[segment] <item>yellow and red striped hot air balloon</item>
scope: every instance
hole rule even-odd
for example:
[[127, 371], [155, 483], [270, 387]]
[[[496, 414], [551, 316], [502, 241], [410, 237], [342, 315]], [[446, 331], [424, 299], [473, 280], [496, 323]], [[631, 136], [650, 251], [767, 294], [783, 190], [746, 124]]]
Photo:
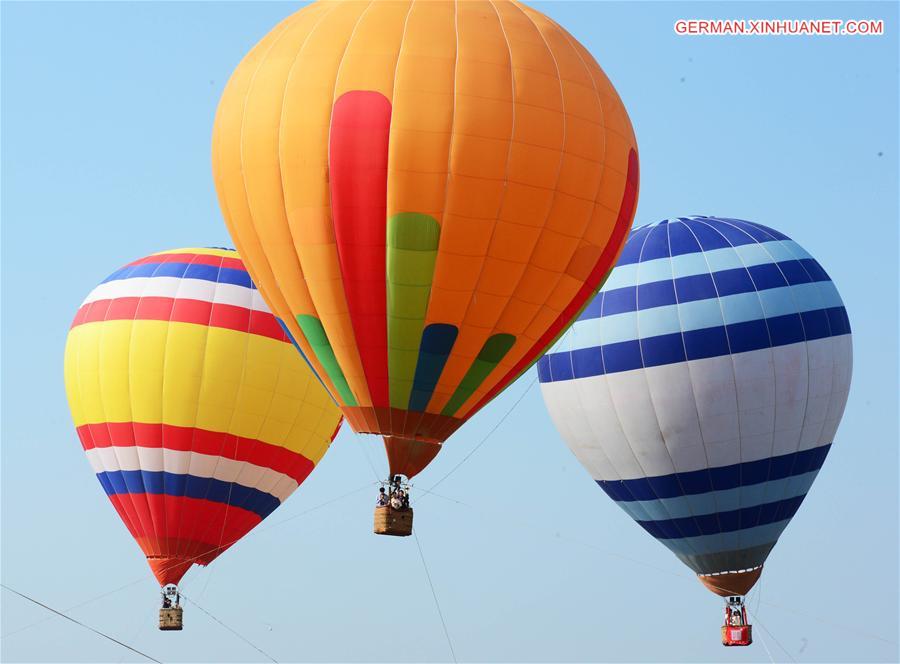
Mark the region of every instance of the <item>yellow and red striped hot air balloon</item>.
[[436, 1], [317, 2], [288, 17], [259, 42], [237, 67], [220, 101], [213, 134], [213, 172], [226, 224], [264, 298], [286, 325], [356, 431], [385, 435], [392, 474], [415, 475], [435, 456], [442, 442], [529, 366], [571, 322], [610, 271], [631, 224], [638, 194], [638, 157], [632, 126], [616, 91], [587, 50], [551, 19], [520, 3], [507, 0]]
[[273, 511], [304, 481], [325, 453], [340, 424], [342, 415], [318, 380], [292, 346], [290, 338], [259, 295], [235, 250], [190, 248], [161, 252], [133, 262], [113, 273], [90, 293], [77, 312], [68, 335], [65, 353], [65, 384], [73, 419], [82, 444], [101, 485], [145, 555], [160, 585], [177, 584], [192, 564], [207, 565]]

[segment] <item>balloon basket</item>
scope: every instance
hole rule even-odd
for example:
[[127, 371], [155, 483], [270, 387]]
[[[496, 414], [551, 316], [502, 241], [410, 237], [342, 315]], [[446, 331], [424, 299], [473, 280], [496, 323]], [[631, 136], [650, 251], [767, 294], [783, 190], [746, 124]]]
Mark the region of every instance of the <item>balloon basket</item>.
[[748, 622], [746, 610], [742, 596], [730, 596], [726, 599], [725, 614], [725, 622], [721, 628], [722, 646], [749, 646], [752, 642], [752, 627]]
[[413, 508], [397, 509], [389, 506], [375, 507], [374, 520], [374, 533], [380, 535], [399, 536], [403, 537], [412, 535], [413, 513]]
[[734, 646], [749, 646], [752, 642], [752, 625], [745, 625], [741, 626], [722, 626], [721, 630], [722, 634], [722, 645], [727, 647]]
[[179, 631], [183, 629], [183, 611], [182, 607], [171, 607], [169, 608], [161, 608], [159, 612], [159, 629], [163, 631]]

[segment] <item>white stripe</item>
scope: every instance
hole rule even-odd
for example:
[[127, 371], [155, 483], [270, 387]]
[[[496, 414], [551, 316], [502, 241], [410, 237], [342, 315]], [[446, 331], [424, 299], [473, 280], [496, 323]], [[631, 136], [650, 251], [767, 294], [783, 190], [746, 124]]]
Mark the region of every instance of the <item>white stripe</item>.
[[271, 469], [222, 457], [155, 447], [118, 446], [114, 447], [98, 447], [85, 451], [94, 472], [136, 471], [141, 470], [151, 472], [172, 472], [172, 468], [187, 468], [190, 475], [203, 478], [212, 478], [226, 482], [236, 482], [243, 486], [268, 492], [283, 502], [298, 486], [298, 482], [289, 476]]
[[773, 240], [760, 243], [721, 248], [704, 252], [698, 251], [693, 253], [655, 259], [615, 267], [602, 289], [604, 291], [662, 280], [685, 277], [706, 274], [710, 272], [768, 264], [774, 261], [797, 260], [810, 257], [808, 253], [793, 241]]
[[846, 402], [850, 378], [850, 337], [846, 335], [794, 344], [611, 374], [540, 384], [549, 413], [568, 446], [596, 480], [632, 479], [744, 463], [832, 443], [836, 424]]
[[138, 277], [115, 280], [100, 284], [83, 301], [82, 306], [95, 301], [131, 297], [158, 297], [188, 299], [232, 305], [264, 312], [270, 312], [258, 290], [230, 283], [218, 283], [206, 280], [175, 277]]
[[721, 297], [669, 305], [597, 318], [576, 321], [566, 343], [561, 342], [550, 351], [573, 350], [661, 335], [757, 320], [789, 314], [843, 306], [843, 302], [832, 282], [813, 282]]

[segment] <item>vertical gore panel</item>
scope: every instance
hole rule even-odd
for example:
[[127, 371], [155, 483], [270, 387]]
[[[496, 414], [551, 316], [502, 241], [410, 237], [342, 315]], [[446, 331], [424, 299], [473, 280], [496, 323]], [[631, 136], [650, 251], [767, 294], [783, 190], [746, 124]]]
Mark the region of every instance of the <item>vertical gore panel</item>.
[[320, 321], [312, 315], [297, 315], [297, 321], [303, 333], [320, 363], [335, 386], [346, 405], [353, 406], [357, 405], [355, 398], [338, 364], [325, 331]]
[[389, 463], [389, 472], [391, 476], [398, 474], [404, 475], [408, 478], [412, 478], [420, 472], [435, 458], [442, 448], [442, 445], [423, 441], [407, 439], [391, 436], [384, 436], [384, 443]]
[[458, 335], [458, 329], [452, 325], [440, 323], [436, 323], [427, 326], [422, 334], [412, 391], [409, 398], [408, 409], [412, 411], [424, 412], [427, 407], [448, 358]]
[[341, 271], [351, 320], [366, 379], [374, 407], [389, 406], [385, 277], [387, 172], [391, 106], [388, 99], [378, 92], [355, 90], [344, 94], [335, 102], [332, 118], [329, 148], [330, 187], [333, 221]]
[[390, 403], [393, 408], [405, 409], [409, 403], [431, 289], [440, 233], [439, 223], [432, 216], [416, 213], [399, 213], [388, 219], [387, 246], [387, 312], [388, 334], [388, 363], [390, 374]]
[[468, 418], [485, 405], [515, 378], [533, 364], [541, 353], [551, 345], [575, 319], [598, 289], [610, 272], [610, 266], [614, 264], [616, 256], [631, 225], [637, 201], [639, 177], [639, 162], [637, 152], [632, 148], [629, 152], [626, 181], [618, 214], [612, 235], [584, 284], [570, 303], [563, 311], [552, 326], [545, 332], [526, 355], [501, 379], [495, 383], [494, 387], [464, 415]]
[[451, 417], [459, 408], [475, 391], [499, 363], [515, 343], [516, 337], [509, 334], [501, 333], [493, 335], [486, 340], [481, 350], [452, 396], [441, 413]]

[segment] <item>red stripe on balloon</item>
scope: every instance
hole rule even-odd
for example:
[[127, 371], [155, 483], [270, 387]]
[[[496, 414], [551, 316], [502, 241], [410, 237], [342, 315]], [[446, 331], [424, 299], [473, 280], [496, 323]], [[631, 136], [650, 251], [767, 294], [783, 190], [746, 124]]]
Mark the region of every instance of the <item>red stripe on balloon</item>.
[[585, 303], [598, 289], [602, 280], [612, 267], [615, 259], [622, 246], [632, 222], [637, 199], [639, 176], [639, 163], [636, 151], [632, 148], [629, 153], [625, 187], [621, 204], [611, 237], [590, 274], [571, 302], [549, 328], [515, 366], [472, 408], [466, 417], [470, 417], [485, 405], [532, 363], [563, 329], [570, 324]]
[[129, 496], [139, 497], [149, 507], [152, 503], [152, 510], [168, 516], [155, 523], [148, 521], [131, 531], [132, 536], [139, 541], [146, 555], [173, 556], [187, 554], [184, 550], [173, 550], [166, 545], [176, 539], [182, 547], [187, 541], [197, 545], [193, 553], [211, 552], [218, 547], [239, 539], [262, 520], [256, 513], [237, 506], [204, 499], [162, 494], [113, 494], [108, 497], [118, 512], [129, 504]]
[[76, 429], [85, 450], [114, 446], [121, 447], [139, 446], [192, 452], [226, 458], [271, 469], [289, 476], [301, 484], [313, 470], [314, 462], [300, 454], [279, 446], [262, 441], [203, 429], [161, 424], [150, 424], [135, 422], [111, 422], [105, 423], [80, 425]]
[[391, 114], [391, 102], [379, 92], [355, 90], [345, 93], [335, 102], [332, 115], [329, 145], [329, 174], [332, 216], [344, 289], [357, 347], [373, 404], [377, 407], [389, 407], [386, 301], [386, 214], [388, 151]]
[[290, 342], [274, 315], [268, 312], [253, 310], [234, 305], [192, 299], [146, 296], [97, 300], [81, 306], [73, 321], [71, 328], [87, 323], [117, 320], [152, 320], [189, 323], [234, 330], [271, 338], [286, 343]]
[[228, 268], [244, 271], [246, 272], [246, 267], [240, 259], [213, 255], [186, 253], [174, 253], [170, 254], [161, 254], [148, 256], [129, 263], [125, 267], [147, 264], [178, 263], [209, 265], [217, 267]]

